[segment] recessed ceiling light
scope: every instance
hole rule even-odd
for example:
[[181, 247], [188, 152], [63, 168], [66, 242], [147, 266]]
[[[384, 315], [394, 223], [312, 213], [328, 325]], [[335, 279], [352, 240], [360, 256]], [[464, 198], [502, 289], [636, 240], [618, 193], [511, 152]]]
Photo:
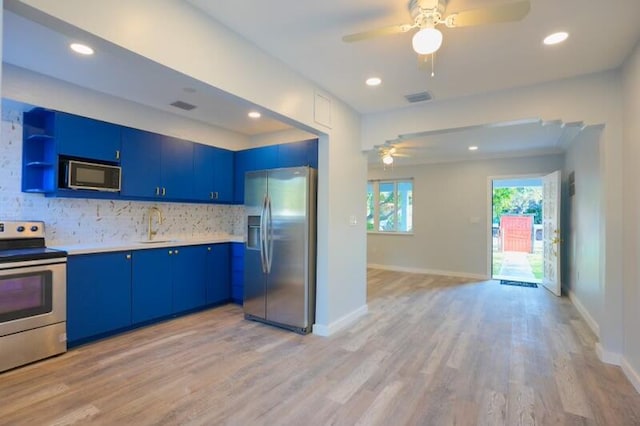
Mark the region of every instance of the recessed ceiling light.
[[380, 85], [382, 81], [379, 77], [371, 77], [366, 80], [366, 85], [373, 87]]
[[248, 113], [248, 116], [253, 119], [257, 119], [261, 117], [261, 113], [256, 111], [252, 111]]
[[469, 146], [468, 149], [470, 151], [476, 151], [478, 150], [478, 146]]
[[557, 32], [547, 36], [542, 42], [546, 45], [553, 45], [558, 44], [564, 42], [568, 37], [570, 35], [566, 32]]
[[94, 50], [90, 47], [84, 44], [78, 43], [72, 43], [71, 45], [70, 43], [70, 48], [77, 53], [84, 55], [92, 55], [94, 54]]

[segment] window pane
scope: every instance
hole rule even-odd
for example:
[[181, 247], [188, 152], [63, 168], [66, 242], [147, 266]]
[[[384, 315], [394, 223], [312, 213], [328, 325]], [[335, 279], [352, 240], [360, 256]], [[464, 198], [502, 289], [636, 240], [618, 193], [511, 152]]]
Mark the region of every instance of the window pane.
[[379, 212], [378, 229], [380, 232], [391, 231], [396, 231], [395, 219], [395, 193], [394, 189], [395, 185], [393, 182], [381, 182], [379, 185]]
[[413, 201], [412, 182], [398, 182], [398, 192], [397, 196], [398, 200], [398, 210], [397, 214], [398, 220], [397, 232], [412, 232], [412, 209]]
[[373, 183], [369, 182], [367, 185], [367, 231], [375, 231], [374, 218], [374, 190]]

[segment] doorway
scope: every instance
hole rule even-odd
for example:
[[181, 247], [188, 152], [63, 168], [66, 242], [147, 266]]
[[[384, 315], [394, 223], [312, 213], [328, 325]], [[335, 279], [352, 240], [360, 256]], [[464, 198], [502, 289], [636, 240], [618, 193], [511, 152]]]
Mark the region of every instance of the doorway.
[[492, 226], [491, 275], [492, 279], [538, 284], [542, 283], [544, 271], [543, 247], [543, 177], [534, 177], [496, 178], [492, 180], [491, 190], [492, 208]]

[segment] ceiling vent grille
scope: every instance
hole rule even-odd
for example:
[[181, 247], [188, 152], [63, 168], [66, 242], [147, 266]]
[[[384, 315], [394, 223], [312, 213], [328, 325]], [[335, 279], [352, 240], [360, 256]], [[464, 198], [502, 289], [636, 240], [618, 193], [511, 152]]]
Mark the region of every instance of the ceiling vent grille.
[[196, 106], [188, 103], [187, 102], [179, 101], [179, 100], [170, 104], [170, 105], [183, 110], [188, 111], [192, 110], [197, 107]]
[[432, 95], [427, 91], [423, 92], [407, 95], [405, 97], [409, 103], [415, 103], [427, 101], [432, 100]]

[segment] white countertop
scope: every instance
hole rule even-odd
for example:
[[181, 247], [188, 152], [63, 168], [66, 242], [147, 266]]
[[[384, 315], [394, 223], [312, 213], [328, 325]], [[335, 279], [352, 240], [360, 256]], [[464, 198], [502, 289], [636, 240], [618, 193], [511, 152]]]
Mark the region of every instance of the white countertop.
[[66, 251], [70, 255], [74, 255], [98, 253], [137, 250], [194, 245], [198, 245], [233, 242], [244, 242], [243, 236], [227, 235], [216, 235], [208, 237], [166, 239], [161, 237], [154, 241], [149, 242], [137, 241], [126, 241], [98, 242], [48, 246], [48, 248], [57, 249]]

